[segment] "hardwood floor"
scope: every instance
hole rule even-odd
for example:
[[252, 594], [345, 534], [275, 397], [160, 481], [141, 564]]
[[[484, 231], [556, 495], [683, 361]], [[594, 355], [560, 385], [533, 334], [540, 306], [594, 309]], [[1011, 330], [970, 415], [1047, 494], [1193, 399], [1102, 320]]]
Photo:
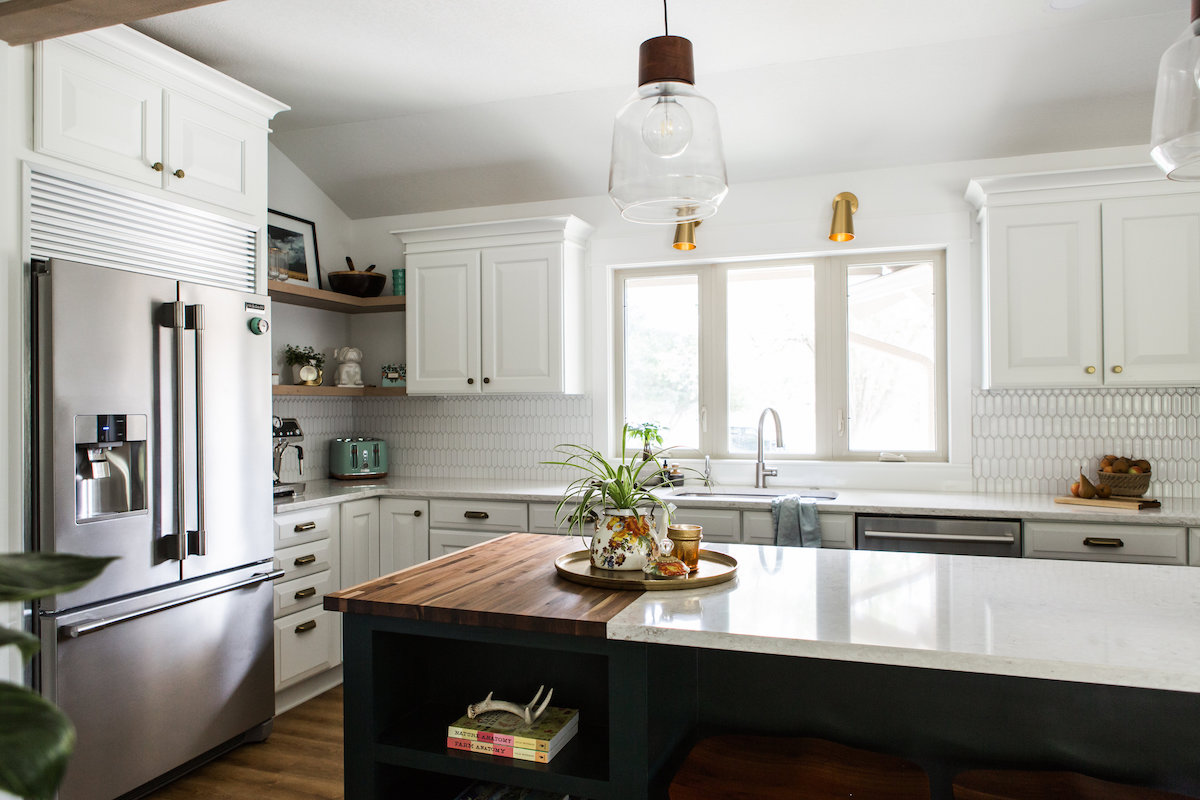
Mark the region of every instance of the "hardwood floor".
[[148, 796], [146, 800], [323, 800], [343, 800], [343, 734], [342, 687], [339, 686], [275, 718], [273, 733], [265, 743], [243, 745], [181, 778], [168, 786]]

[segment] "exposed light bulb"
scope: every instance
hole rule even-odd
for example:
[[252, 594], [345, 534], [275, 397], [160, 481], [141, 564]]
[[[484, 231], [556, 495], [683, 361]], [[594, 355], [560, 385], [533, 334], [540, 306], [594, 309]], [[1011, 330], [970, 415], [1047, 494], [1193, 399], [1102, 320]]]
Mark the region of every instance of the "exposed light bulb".
[[649, 150], [661, 158], [670, 158], [682, 154], [691, 142], [693, 129], [690, 113], [672, 97], [664, 96], [658, 99], [644, 118], [641, 131], [642, 139]]

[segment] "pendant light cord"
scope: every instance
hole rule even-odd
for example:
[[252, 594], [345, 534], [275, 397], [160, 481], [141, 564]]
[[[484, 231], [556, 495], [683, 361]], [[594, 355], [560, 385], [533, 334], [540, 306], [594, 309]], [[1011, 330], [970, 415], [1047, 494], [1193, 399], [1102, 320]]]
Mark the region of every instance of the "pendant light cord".
[[664, 12], [664, 35], [669, 35], [668, 17], [667, 8], [667, 0], [663, 0]]

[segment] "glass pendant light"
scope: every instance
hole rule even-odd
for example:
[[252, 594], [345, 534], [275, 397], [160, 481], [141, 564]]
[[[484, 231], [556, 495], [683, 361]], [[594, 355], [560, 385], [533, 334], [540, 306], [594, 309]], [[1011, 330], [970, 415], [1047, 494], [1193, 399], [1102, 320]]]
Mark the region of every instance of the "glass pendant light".
[[[608, 192], [624, 218], [635, 222], [676, 225], [713, 216], [728, 190], [716, 107], [694, 89], [694, 67], [691, 41], [685, 38], [666, 35], [643, 41], [640, 48], [638, 89], [618, 112], [614, 127]], [[664, 24], [666, 20], [666, 4], [664, 0]]]
[[1200, 181], [1200, 77], [1200, 0], [1192, 0], [1191, 22], [1185, 31], [1164, 53], [1160, 61], [1151, 133], [1152, 158], [1170, 179], [1180, 181]]

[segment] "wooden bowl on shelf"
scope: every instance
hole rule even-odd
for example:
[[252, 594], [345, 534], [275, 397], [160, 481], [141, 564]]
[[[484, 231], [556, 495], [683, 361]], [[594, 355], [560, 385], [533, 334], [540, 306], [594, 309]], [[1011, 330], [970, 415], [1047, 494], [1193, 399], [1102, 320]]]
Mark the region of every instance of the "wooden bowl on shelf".
[[380, 295], [387, 279], [382, 273], [370, 272], [355, 270], [329, 272], [326, 276], [331, 290], [335, 292], [360, 297], [376, 297]]

